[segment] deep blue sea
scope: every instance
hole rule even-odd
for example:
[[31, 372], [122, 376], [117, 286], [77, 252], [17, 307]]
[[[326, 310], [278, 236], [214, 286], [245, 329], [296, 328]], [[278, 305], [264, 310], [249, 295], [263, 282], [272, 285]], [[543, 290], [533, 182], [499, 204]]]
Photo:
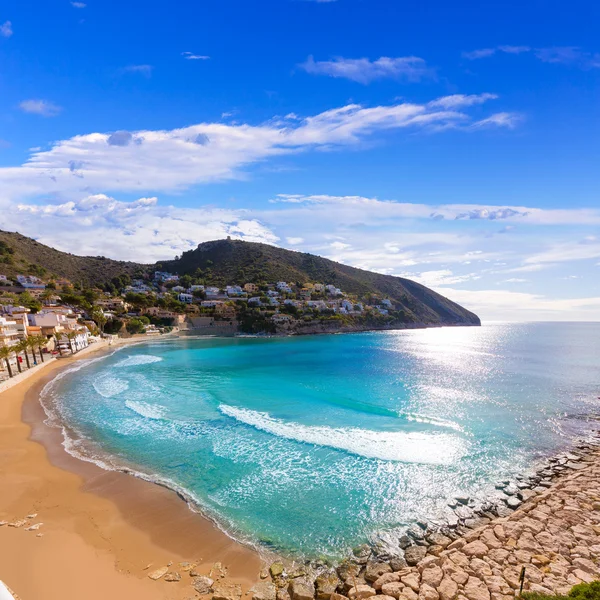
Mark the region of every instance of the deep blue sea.
[[447, 501], [458, 494], [482, 498], [495, 494], [494, 483], [531, 470], [540, 459], [560, 450], [595, 427], [600, 401], [600, 323], [532, 323], [524, 324], [491, 324], [478, 328], [453, 328], [285, 338], [191, 339], [155, 340], [79, 364], [47, 386], [42, 402], [68, 425], [68, 450], [111, 466], [126, 466], [181, 490], [233, 536], [283, 553], [335, 557], [364, 540], [397, 536], [397, 531], [419, 518], [438, 518], [448, 510]]

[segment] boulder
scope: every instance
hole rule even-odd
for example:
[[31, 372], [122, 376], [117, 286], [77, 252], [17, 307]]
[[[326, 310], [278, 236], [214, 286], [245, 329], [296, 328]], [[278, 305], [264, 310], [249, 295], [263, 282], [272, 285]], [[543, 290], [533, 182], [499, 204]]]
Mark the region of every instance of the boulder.
[[153, 580], [157, 580], [161, 578], [167, 573], [169, 569], [165, 566], [158, 569], [148, 574], [148, 577]]
[[490, 600], [490, 593], [487, 587], [484, 582], [479, 579], [475, 577], [469, 577], [469, 578], [464, 588], [464, 594], [468, 600]]
[[408, 565], [413, 566], [419, 563], [426, 555], [427, 551], [425, 547], [421, 546], [411, 546], [405, 550], [405, 555], [404, 557]]
[[214, 583], [213, 579], [206, 576], [198, 576], [193, 578], [193, 582], [192, 585], [197, 592], [202, 595], [208, 594], [212, 592], [212, 587]]
[[427, 584], [434, 588], [438, 587], [443, 579], [444, 575], [442, 569], [438, 566], [433, 564], [422, 570], [421, 579], [422, 584]]
[[252, 600], [276, 600], [277, 590], [276, 586], [271, 582], [267, 581], [263, 581], [255, 584], [249, 591], [252, 595]]
[[408, 566], [406, 560], [402, 557], [394, 557], [390, 559], [389, 563], [391, 567], [394, 572], [400, 571]]
[[397, 582], [388, 582], [382, 586], [381, 591], [382, 594], [388, 596], [398, 599], [402, 592], [405, 587], [403, 583]]
[[164, 580], [168, 582], [177, 582], [181, 580], [181, 574], [175, 571], [171, 571], [173, 572], [167, 572], [164, 577]]
[[371, 597], [376, 595], [376, 591], [370, 586], [366, 585], [358, 585], [355, 587], [351, 588], [348, 594], [349, 600], [364, 600]]
[[335, 570], [330, 570], [318, 576], [315, 581], [316, 593], [317, 600], [330, 600], [331, 595], [335, 593], [342, 582], [340, 580]]
[[303, 579], [293, 579], [290, 583], [288, 589], [292, 600], [313, 600], [315, 595], [314, 585], [311, 583]]
[[388, 563], [382, 562], [377, 562], [373, 561], [367, 563], [366, 568], [364, 575], [364, 579], [368, 582], [373, 582], [379, 578], [383, 574], [392, 572], [392, 568]]
[[388, 583], [399, 582], [400, 580], [400, 575], [397, 573], [385, 573], [373, 582], [372, 586], [376, 591], [380, 591], [383, 586]]
[[271, 576], [274, 578], [280, 577], [284, 573], [285, 569], [283, 564], [278, 562], [272, 564], [269, 569]]
[[240, 600], [242, 595], [242, 589], [240, 584], [228, 583], [221, 581], [214, 583], [213, 589], [213, 593], [212, 600]]
[[456, 600], [458, 593], [458, 586], [456, 582], [448, 576], [444, 576], [440, 584], [437, 588], [438, 593], [440, 597], [440, 600]]
[[439, 600], [439, 595], [435, 588], [427, 584], [423, 584], [420, 589], [418, 596], [419, 600]]
[[481, 558], [487, 554], [489, 550], [485, 544], [479, 540], [476, 540], [462, 547], [462, 553], [470, 557], [476, 556]]
[[433, 545], [441, 546], [444, 549], [451, 544], [452, 540], [448, 537], [438, 532], [434, 532], [427, 536], [427, 540]]
[[413, 572], [401, 577], [401, 582], [405, 585], [412, 589], [413, 591], [418, 592], [420, 587], [420, 577], [417, 572]]
[[345, 581], [350, 578], [354, 577], [358, 577], [361, 571], [362, 567], [354, 562], [348, 560], [344, 560], [337, 568], [337, 572], [341, 580]]

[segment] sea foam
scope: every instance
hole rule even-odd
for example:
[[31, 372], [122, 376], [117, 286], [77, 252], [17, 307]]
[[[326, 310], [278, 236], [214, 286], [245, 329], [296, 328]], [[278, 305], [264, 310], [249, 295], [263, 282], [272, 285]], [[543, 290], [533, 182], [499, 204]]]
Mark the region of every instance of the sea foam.
[[117, 363], [114, 367], [120, 368], [136, 366], [155, 363], [164, 360], [159, 356], [139, 354], [141, 355], [136, 355], [130, 356]]
[[156, 420], [164, 418], [167, 409], [164, 406], [151, 404], [141, 401], [126, 400], [125, 405], [131, 410], [141, 416], [150, 419]]
[[106, 398], [110, 398], [119, 394], [125, 391], [129, 388], [129, 384], [127, 381], [110, 376], [104, 376], [96, 379], [92, 384], [97, 393]]
[[304, 443], [336, 449], [368, 458], [412, 463], [449, 464], [465, 453], [464, 442], [457, 436], [449, 434], [430, 434], [426, 433], [377, 431], [354, 428], [334, 428], [326, 426], [311, 426], [287, 422], [272, 417], [267, 413], [221, 404], [218, 409], [224, 414], [240, 422], [276, 436]]

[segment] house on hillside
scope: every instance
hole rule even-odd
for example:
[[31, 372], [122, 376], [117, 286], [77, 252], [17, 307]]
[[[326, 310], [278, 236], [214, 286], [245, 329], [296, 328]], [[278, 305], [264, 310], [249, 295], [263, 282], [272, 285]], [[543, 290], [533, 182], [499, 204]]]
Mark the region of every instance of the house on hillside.
[[243, 287], [244, 291], [248, 293], [256, 293], [259, 289], [258, 285], [253, 283], [246, 283]]
[[193, 302], [194, 298], [195, 297], [191, 294], [187, 293], [179, 293], [178, 297], [179, 301], [185, 304], [190, 304]]
[[21, 336], [19, 334], [16, 321], [0, 316], [0, 347], [9, 347], [13, 346], [19, 342]]
[[17, 275], [17, 281], [23, 288], [35, 290], [36, 289], [42, 290], [46, 287], [42, 280], [37, 277], [33, 276], [25, 275]]

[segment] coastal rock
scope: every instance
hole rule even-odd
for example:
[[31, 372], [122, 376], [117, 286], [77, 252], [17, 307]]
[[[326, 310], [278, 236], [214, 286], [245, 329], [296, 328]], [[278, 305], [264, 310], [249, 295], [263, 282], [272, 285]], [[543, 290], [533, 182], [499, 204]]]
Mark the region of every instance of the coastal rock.
[[255, 584], [249, 591], [252, 595], [252, 600], [276, 600], [277, 590], [276, 586], [272, 582], [265, 581]]
[[372, 584], [373, 588], [377, 591], [381, 590], [382, 586], [388, 583], [396, 582], [400, 582], [400, 577], [399, 573], [395, 572], [393, 573], [386, 573], [381, 576]]
[[421, 574], [421, 580], [422, 584], [427, 584], [433, 587], [433, 588], [437, 588], [443, 580], [444, 574], [441, 568], [437, 565], [433, 564], [424, 569]]
[[290, 594], [286, 588], [277, 588], [276, 593], [276, 600], [291, 600]]
[[438, 593], [440, 597], [440, 600], [455, 600], [457, 597], [459, 588], [456, 582], [448, 576], [444, 576], [441, 582], [437, 588]]
[[164, 577], [164, 580], [168, 582], [177, 582], [181, 580], [181, 574], [175, 571], [171, 571], [173, 572], [167, 572]]
[[408, 566], [406, 560], [402, 557], [394, 557], [390, 559], [389, 563], [391, 567], [394, 572], [400, 571]]
[[468, 556], [472, 557], [474, 556], [479, 557], [483, 557], [488, 553], [489, 549], [481, 540], [477, 540], [465, 545], [462, 549], [462, 553]]
[[184, 572], [190, 572], [197, 566], [196, 563], [184, 562], [180, 562], [179, 565], [181, 571]]
[[342, 583], [334, 569], [318, 576], [315, 581], [316, 594], [317, 600], [330, 600], [331, 595], [336, 592], [338, 588]]
[[368, 562], [366, 568], [364, 575], [364, 579], [368, 582], [372, 583], [382, 575], [386, 573], [392, 572], [392, 568], [388, 563], [382, 562]]
[[358, 577], [362, 569], [361, 565], [359, 565], [348, 560], [344, 560], [337, 568], [338, 575], [343, 582], [350, 578], [354, 577]]
[[479, 579], [475, 577], [469, 577], [469, 578], [464, 588], [464, 594], [468, 600], [490, 600], [490, 593], [484, 582]]
[[199, 594], [203, 595], [211, 593], [213, 588], [214, 580], [206, 576], [198, 576], [193, 578], [193, 582], [192, 584], [194, 588]]
[[288, 589], [292, 600], [313, 600], [315, 594], [315, 590], [313, 585], [309, 582], [302, 579], [293, 579], [290, 583]]
[[22, 520], [18, 520], [10, 523], [8, 523], [8, 527], [19, 528], [26, 524], [28, 520], [24, 519], [20, 519]]
[[158, 569], [148, 574], [148, 578], [152, 579], [153, 580], [157, 580], [161, 578], [168, 572], [169, 568], [166, 566]]
[[213, 600], [240, 600], [242, 595], [242, 590], [241, 585], [232, 583], [228, 583], [221, 581], [214, 584], [213, 589]]
[[405, 587], [402, 583], [397, 581], [395, 582], [388, 582], [384, 584], [381, 588], [381, 594], [398, 599]]
[[[358, 585], [349, 590], [348, 595], [349, 600], [364, 600], [371, 597], [376, 595], [376, 591], [370, 586], [366, 585]], [[306, 599], [300, 599], [303, 600], [308, 600]]]
[[405, 550], [405, 554], [404, 558], [409, 566], [413, 566], [419, 563], [426, 555], [426, 548], [421, 546], [411, 546]]
[[276, 578], [282, 576], [285, 570], [284, 565], [281, 563], [277, 562], [272, 564], [269, 569], [270, 573], [273, 578]]
[[420, 576], [418, 572], [413, 572], [401, 577], [401, 582], [410, 588], [415, 592], [419, 592], [420, 582]]
[[419, 600], [439, 600], [439, 595], [435, 588], [427, 584], [423, 584], [420, 589], [418, 596]]
[[427, 536], [427, 540], [433, 545], [441, 546], [444, 549], [450, 545], [452, 541], [450, 538], [438, 532], [434, 532]]
[[338, 593], [335, 593], [331, 595], [330, 600], [350, 600], [345, 596], [343, 595]]
[[44, 524], [42, 523], [37, 523], [26, 528], [25, 530], [28, 531], [32, 531], [39, 530], [39, 528]]

